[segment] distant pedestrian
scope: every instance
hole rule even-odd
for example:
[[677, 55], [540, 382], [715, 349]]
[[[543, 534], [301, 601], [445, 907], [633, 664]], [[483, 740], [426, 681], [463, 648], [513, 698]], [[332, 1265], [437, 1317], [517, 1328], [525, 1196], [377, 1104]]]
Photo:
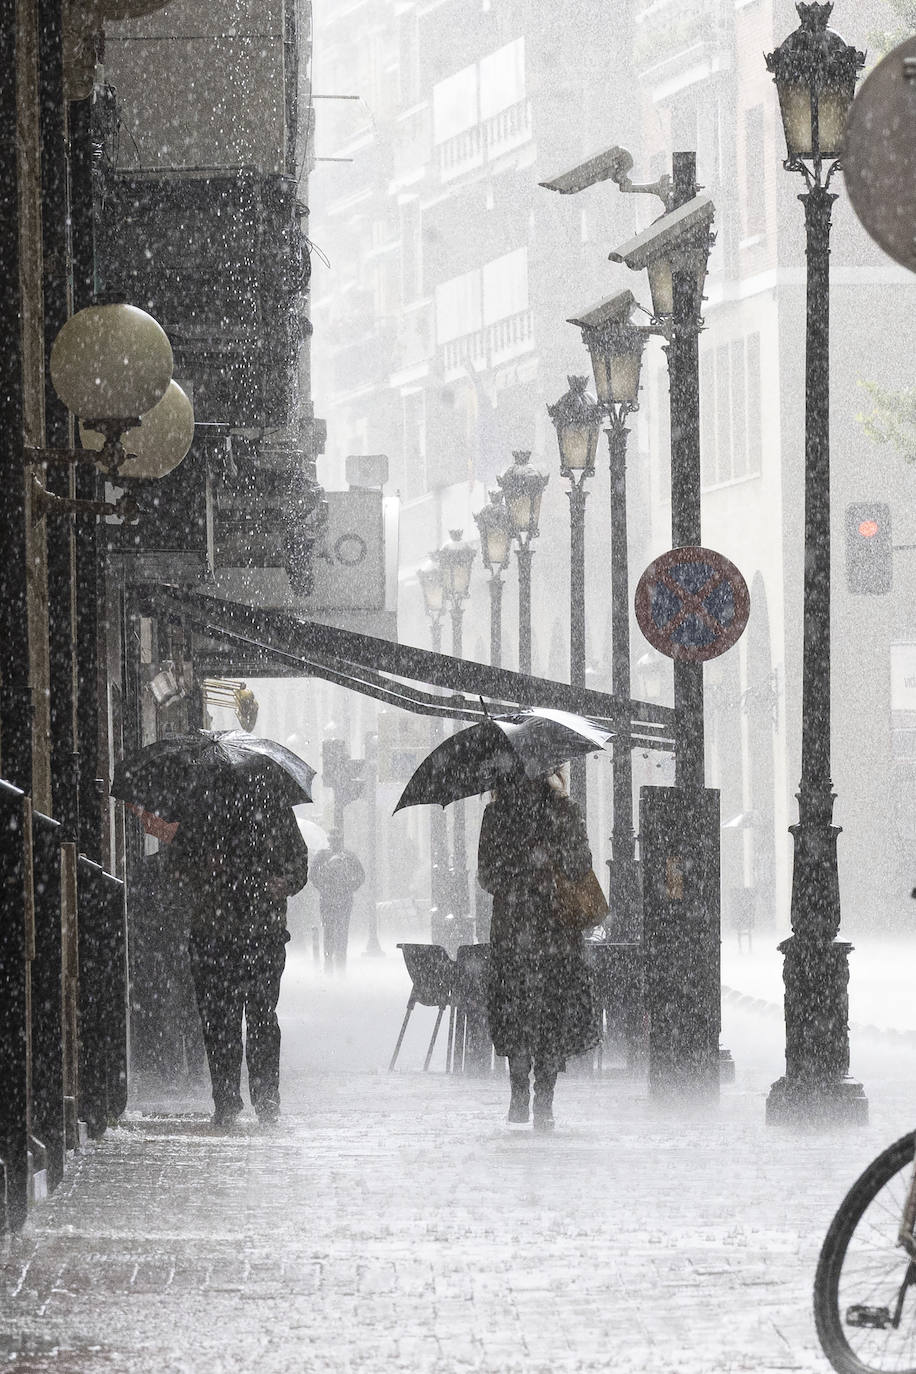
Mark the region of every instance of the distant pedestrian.
[[313, 885], [319, 893], [319, 909], [323, 930], [325, 971], [330, 974], [336, 971], [343, 974], [346, 967], [349, 928], [354, 896], [365, 881], [365, 873], [357, 856], [344, 847], [340, 830], [329, 831], [329, 848], [318, 852], [313, 858], [311, 876]]
[[479, 843], [478, 882], [493, 895], [488, 992], [488, 1018], [496, 1053], [508, 1057], [511, 1083], [510, 1122], [523, 1123], [529, 1120], [529, 1078], [534, 1069], [534, 1130], [553, 1130], [553, 1097], [557, 1073], [565, 1068], [567, 1057], [585, 1052], [598, 1043], [597, 1016], [580, 934], [563, 923], [556, 912], [555, 885], [558, 873], [576, 881], [591, 871], [591, 854], [581, 813], [567, 795], [562, 777], [557, 773], [548, 778], [519, 778], [498, 787], [484, 813]]
[[204, 794], [195, 812], [180, 825], [171, 847], [170, 864], [189, 912], [189, 955], [212, 1083], [215, 1126], [230, 1125], [243, 1109], [240, 1091], [243, 1015], [250, 1101], [260, 1122], [272, 1125], [280, 1111], [279, 1075], [280, 1029], [276, 1013], [289, 933], [286, 927], [287, 897], [303, 888], [308, 878], [308, 852], [291, 807], [273, 800], [268, 786], [248, 784], [220, 785]]

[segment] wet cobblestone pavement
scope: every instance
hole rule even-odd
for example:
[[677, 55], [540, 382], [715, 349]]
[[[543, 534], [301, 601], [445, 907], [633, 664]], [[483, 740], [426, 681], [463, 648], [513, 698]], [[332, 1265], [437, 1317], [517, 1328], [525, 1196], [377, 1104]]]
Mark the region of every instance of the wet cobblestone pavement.
[[641, 1085], [608, 1076], [601, 1081], [568, 1075], [558, 1089], [558, 1129], [547, 1138], [504, 1125], [505, 1082], [419, 1073], [421, 1035], [405, 1044], [403, 1073], [382, 1070], [402, 1013], [401, 984], [390, 967], [371, 1029], [355, 1036], [326, 1073], [307, 1065], [321, 1054], [324, 1033], [307, 1014], [287, 1024], [285, 1113], [278, 1128], [264, 1132], [245, 1118], [230, 1131], [215, 1131], [203, 1114], [137, 1112], [72, 1161], [64, 1183], [3, 1252], [0, 1363], [19, 1374], [147, 1374], [293, 1373], [528, 1371], [537, 1374], [614, 1370], [673, 1374], [826, 1369], [814, 1337], [809, 1295], [817, 1251], [830, 1216], [852, 1178], [878, 1149], [906, 1128], [905, 1089], [881, 1052], [865, 1063], [889, 1085], [872, 1084], [872, 1124], [859, 1131], [800, 1136], [763, 1127], [763, 1099], [771, 1074], [763, 1019], [739, 1008], [729, 1011], [726, 1028], [739, 1064], [738, 1081], [712, 1113], [683, 1116], [653, 1107]]

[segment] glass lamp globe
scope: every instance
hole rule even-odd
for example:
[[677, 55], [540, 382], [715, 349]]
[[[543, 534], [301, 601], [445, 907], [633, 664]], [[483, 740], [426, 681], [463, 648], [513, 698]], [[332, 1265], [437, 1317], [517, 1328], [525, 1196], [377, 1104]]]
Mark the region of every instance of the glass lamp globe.
[[471, 569], [476, 553], [475, 547], [462, 538], [463, 533], [461, 529], [450, 530], [450, 540], [439, 550], [439, 564], [441, 571], [443, 588], [446, 594], [454, 600], [462, 600], [469, 593]]
[[[194, 437], [194, 415], [191, 403], [183, 389], [173, 380], [169, 384], [161, 400], [143, 416], [141, 424], [126, 432], [121, 441], [128, 458], [119, 465], [118, 475], [130, 478], [155, 479], [162, 478], [177, 467], [187, 455]], [[80, 421], [79, 432], [84, 448], [99, 451], [104, 447], [104, 437]]]
[[520, 538], [526, 535], [530, 538], [537, 536], [541, 503], [544, 489], [548, 480], [548, 475], [542, 472], [531, 463], [530, 451], [513, 451], [513, 465], [496, 479], [503, 492], [514, 537]]
[[832, 5], [797, 5], [802, 22], [766, 60], [776, 84], [789, 159], [804, 158], [837, 158], [842, 152], [847, 118], [854, 95], [858, 72], [864, 64], [865, 56], [826, 26]]
[[635, 405], [638, 399], [642, 354], [646, 335], [635, 326], [622, 323], [594, 333], [589, 342], [598, 399], [605, 404], [624, 404]]
[[128, 418], [143, 415], [154, 407], [166, 391], [172, 376], [173, 358], [170, 342], [161, 326], [143, 310], [126, 304], [110, 304], [87, 307], [73, 315], [57, 333], [50, 355], [51, 380], [59, 397], [74, 414], [86, 419]]
[[563, 475], [580, 472], [590, 476], [594, 473], [595, 457], [603, 412], [586, 390], [587, 377], [568, 376], [569, 391], [556, 403], [547, 408], [556, 430]]
[[474, 517], [481, 535], [481, 547], [485, 565], [490, 571], [506, 568], [510, 557], [512, 532], [509, 523], [509, 517], [500, 491], [490, 492], [490, 501]]
[[442, 572], [435, 555], [431, 555], [417, 568], [417, 574], [424, 600], [425, 609], [431, 615], [436, 615], [442, 612], [444, 603], [444, 593]]

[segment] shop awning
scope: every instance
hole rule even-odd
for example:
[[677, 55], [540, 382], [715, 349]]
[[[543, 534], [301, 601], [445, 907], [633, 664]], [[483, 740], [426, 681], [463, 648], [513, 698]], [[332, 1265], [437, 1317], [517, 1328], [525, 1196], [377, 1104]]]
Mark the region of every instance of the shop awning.
[[491, 714], [538, 706], [574, 712], [615, 733], [629, 716], [634, 747], [675, 749], [675, 713], [671, 708], [634, 700], [620, 702], [613, 695], [523, 674], [295, 617], [286, 611], [252, 607], [195, 592], [162, 586], [148, 589], [153, 601], [152, 612], [182, 624], [194, 634], [195, 665], [199, 676], [243, 675], [248, 676], [314, 676], [411, 712], [472, 721], [480, 719], [486, 709]]

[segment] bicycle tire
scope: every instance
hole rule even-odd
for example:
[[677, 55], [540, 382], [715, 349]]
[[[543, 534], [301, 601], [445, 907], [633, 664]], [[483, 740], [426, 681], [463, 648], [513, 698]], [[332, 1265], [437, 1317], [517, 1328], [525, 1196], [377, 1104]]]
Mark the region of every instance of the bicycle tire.
[[[910, 1176], [907, 1171], [914, 1158], [914, 1136], [912, 1132], [896, 1141], [877, 1156], [849, 1190], [831, 1223], [821, 1249], [814, 1284], [814, 1312], [817, 1332], [823, 1351], [838, 1374], [916, 1374], [916, 1286], [905, 1304], [899, 1331], [851, 1325], [847, 1320], [849, 1298], [875, 1312], [882, 1310], [875, 1301], [882, 1297], [888, 1311], [903, 1281], [910, 1260], [895, 1241]], [[874, 1203], [872, 1217], [862, 1223]], [[850, 1259], [851, 1246], [855, 1253], [855, 1266]]]

